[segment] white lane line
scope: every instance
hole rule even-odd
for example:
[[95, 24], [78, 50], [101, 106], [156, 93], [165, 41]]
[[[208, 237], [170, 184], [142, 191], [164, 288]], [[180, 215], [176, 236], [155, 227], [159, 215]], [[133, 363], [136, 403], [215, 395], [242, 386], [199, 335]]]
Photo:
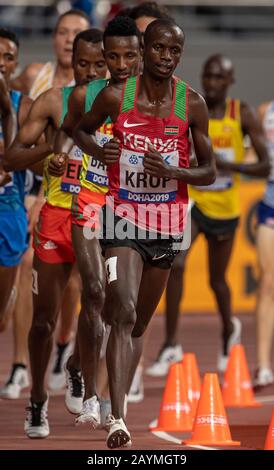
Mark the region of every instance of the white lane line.
[[170, 435], [165, 432], [159, 431], [151, 431], [153, 435], [154, 435], [159, 438], [173, 443], [181, 446], [182, 440], [174, 437]]
[[[174, 437], [167, 433], [162, 431], [153, 431], [150, 429], [153, 435], [154, 435], [159, 438], [175, 444], [184, 446], [186, 445], [182, 444], [182, 439], [177, 439], [179, 438]], [[187, 445], [187, 447], [205, 450], [220, 450], [215, 448], [197, 445]], [[156, 426], [157, 424], [157, 420], [153, 420], [149, 425], [149, 428], [152, 428]]]

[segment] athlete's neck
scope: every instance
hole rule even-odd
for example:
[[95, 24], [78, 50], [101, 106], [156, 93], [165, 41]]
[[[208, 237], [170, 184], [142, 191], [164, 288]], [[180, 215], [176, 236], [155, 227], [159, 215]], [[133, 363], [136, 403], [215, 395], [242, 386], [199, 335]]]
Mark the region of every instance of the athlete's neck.
[[144, 71], [143, 75], [140, 78], [139, 95], [145, 95], [147, 99], [149, 104], [157, 106], [161, 105], [168, 101], [172, 99], [173, 89], [173, 84], [172, 77], [165, 79], [157, 79]]
[[226, 98], [222, 99], [224, 100], [217, 101], [213, 101], [209, 99], [206, 98], [206, 102], [208, 109], [209, 113], [209, 117], [213, 119], [219, 119], [223, 118], [226, 108]]

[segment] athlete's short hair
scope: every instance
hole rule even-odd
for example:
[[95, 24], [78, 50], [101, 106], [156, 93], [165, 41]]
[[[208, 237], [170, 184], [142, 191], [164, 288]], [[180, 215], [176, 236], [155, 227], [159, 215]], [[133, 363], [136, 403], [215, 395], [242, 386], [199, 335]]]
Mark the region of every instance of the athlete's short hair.
[[123, 37], [136, 36], [140, 44], [141, 40], [141, 34], [137, 27], [135, 22], [133, 19], [126, 16], [118, 16], [111, 20], [108, 24], [104, 32], [103, 37], [103, 42], [105, 46], [105, 41], [107, 37], [121, 36]]
[[135, 20], [142, 17], [150, 17], [160, 19], [170, 19], [171, 17], [169, 16], [167, 8], [163, 6], [158, 5], [157, 2], [152, 1], [150, 2], [145, 2], [132, 8], [132, 9], [129, 16]]
[[182, 33], [182, 39], [184, 43], [185, 35], [183, 29], [177, 25], [175, 21], [173, 19], [169, 18], [170, 19], [158, 19], [150, 23], [146, 29], [145, 33], [144, 34], [144, 45], [148, 44], [151, 35], [154, 29], [160, 28], [163, 27], [172, 28], [170, 27], [175, 27], [179, 28]]
[[79, 32], [76, 36], [73, 43], [72, 59], [74, 59], [75, 54], [79, 40], [82, 40], [86, 42], [95, 44], [100, 43], [103, 41], [103, 33], [100, 29], [96, 28], [90, 28], [90, 29]]
[[59, 16], [53, 32], [55, 34], [63, 18], [67, 16], [78, 16], [86, 20], [89, 26], [91, 25], [91, 20], [89, 16], [83, 11], [76, 9], [71, 9], [67, 11]]
[[224, 55], [220, 53], [217, 53], [210, 56], [206, 59], [204, 63], [203, 68], [204, 69], [210, 64], [213, 62], [216, 62], [223, 63], [226, 65], [226, 69], [230, 69], [233, 70], [233, 65], [231, 59], [227, 56]]
[[0, 28], [0, 38], [4, 38], [9, 40], [13, 42], [17, 47], [19, 50], [19, 40], [16, 34], [12, 31], [8, 29], [2, 28]]

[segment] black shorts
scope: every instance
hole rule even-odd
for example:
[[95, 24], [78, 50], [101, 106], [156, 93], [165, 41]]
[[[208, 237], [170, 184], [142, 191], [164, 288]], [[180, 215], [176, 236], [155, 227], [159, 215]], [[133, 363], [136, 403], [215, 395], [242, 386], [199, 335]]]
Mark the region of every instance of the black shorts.
[[137, 251], [141, 256], [145, 264], [148, 263], [152, 266], [163, 269], [170, 269], [177, 254], [181, 251], [181, 247], [183, 238], [182, 234], [177, 237], [173, 236], [168, 236], [164, 239], [160, 233], [154, 233], [143, 230], [141, 230], [136, 226], [127, 221], [126, 223], [127, 229], [130, 233], [130, 237], [126, 236], [124, 232], [120, 232], [122, 235], [117, 234], [118, 230], [116, 230], [117, 224], [123, 220], [125, 220], [116, 215], [113, 216], [114, 224], [114, 230], [107, 225], [105, 216], [106, 212], [104, 206], [103, 211], [103, 237], [100, 241], [103, 255], [105, 255], [106, 250], [115, 247], [128, 247]]
[[258, 221], [258, 225], [262, 224], [267, 226], [272, 229], [274, 229], [274, 208], [271, 207], [266, 204], [262, 201], [258, 204], [257, 213]]
[[239, 217], [231, 219], [217, 219], [211, 218], [205, 215], [194, 205], [191, 211], [191, 218], [194, 220], [198, 227], [200, 232], [204, 233], [207, 238], [213, 237], [220, 241], [231, 238], [234, 234], [239, 222]]

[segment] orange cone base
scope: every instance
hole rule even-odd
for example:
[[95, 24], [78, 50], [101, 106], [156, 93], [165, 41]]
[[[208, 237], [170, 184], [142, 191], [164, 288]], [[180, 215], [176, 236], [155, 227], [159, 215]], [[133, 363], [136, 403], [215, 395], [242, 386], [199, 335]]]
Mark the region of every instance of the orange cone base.
[[190, 439], [187, 440], [183, 441], [182, 440], [182, 444], [189, 445], [195, 445], [210, 446], [214, 445], [215, 446], [240, 446], [242, 442], [238, 441], [224, 441], [220, 442], [208, 441], [198, 441]]

